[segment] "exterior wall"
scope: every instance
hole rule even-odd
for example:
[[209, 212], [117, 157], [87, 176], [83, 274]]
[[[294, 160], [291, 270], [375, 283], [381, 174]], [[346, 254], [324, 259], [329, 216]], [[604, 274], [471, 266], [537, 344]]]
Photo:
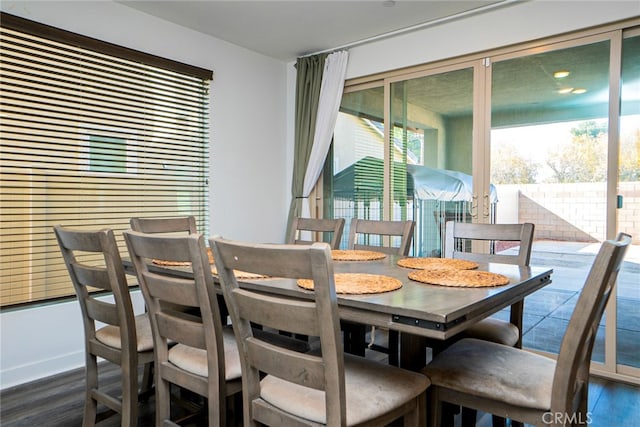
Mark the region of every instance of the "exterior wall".
[[[536, 224], [535, 238], [547, 240], [593, 242], [605, 240], [606, 211], [605, 198], [605, 183], [576, 183], [574, 184], [551, 184], [505, 185], [498, 187], [498, 194], [519, 190], [517, 201], [518, 222], [531, 222]], [[619, 191], [624, 197], [623, 209], [617, 209], [619, 230], [632, 234], [634, 244], [640, 243], [640, 195], [640, 182], [620, 182]], [[502, 207], [499, 203], [498, 211], [511, 208], [511, 206]], [[506, 199], [500, 198], [500, 203], [504, 203]]]

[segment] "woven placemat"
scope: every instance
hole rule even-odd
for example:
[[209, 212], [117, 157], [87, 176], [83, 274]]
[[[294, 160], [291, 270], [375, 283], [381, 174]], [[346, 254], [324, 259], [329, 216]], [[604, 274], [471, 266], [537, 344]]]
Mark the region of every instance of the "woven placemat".
[[[268, 276], [260, 274], [247, 272], [238, 270], [234, 270], [235, 277], [238, 279], [256, 279], [267, 278]], [[216, 266], [212, 265], [211, 269], [212, 273], [213, 274], [217, 276], [218, 272]]]
[[[371, 294], [389, 292], [401, 288], [403, 283], [399, 280], [388, 276], [360, 273], [335, 273], [335, 279], [336, 293], [341, 294]], [[313, 290], [314, 284], [311, 279], [297, 279], [297, 285], [305, 289]]]
[[397, 264], [402, 267], [417, 269], [447, 269], [466, 270], [470, 270], [478, 268], [478, 263], [471, 261], [447, 258], [421, 258], [418, 257], [414, 258], [404, 258], [397, 261]]
[[509, 284], [509, 279], [505, 276], [500, 274], [483, 271], [467, 270], [461, 270], [441, 269], [439, 270], [415, 270], [409, 273], [409, 279], [420, 282], [429, 284], [453, 287], [491, 287]]
[[365, 250], [332, 250], [332, 259], [335, 261], [369, 261], [383, 259], [387, 255], [381, 252]]
[[[156, 259], [153, 259], [152, 262], [153, 263], [157, 265], [168, 266], [187, 266], [191, 265], [191, 262], [185, 261], [186, 262], [172, 261], [168, 261]], [[207, 248], [207, 253], [209, 260], [209, 264], [213, 264], [214, 261], [213, 258], [212, 252], [210, 248]]]

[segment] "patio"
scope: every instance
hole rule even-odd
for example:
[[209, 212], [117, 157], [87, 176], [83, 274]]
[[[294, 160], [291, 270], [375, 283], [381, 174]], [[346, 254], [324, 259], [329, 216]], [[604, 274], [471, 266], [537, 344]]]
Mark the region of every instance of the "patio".
[[[534, 241], [531, 264], [536, 265], [553, 267], [554, 271], [550, 285], [525, 299], [523, 346], [550, 353], [557, 353], [569, 319], [573, 311], [577, 298], [598, 248], [600, 244], [548, 241]], [[617, 290], [618, 318], [617, 337], [618, 364], [640, 367], [640, 245], [632, 245], [627, 253], [618, 279]], [[593, 361], [604, 362], [604, 330], [605, 318], [602, 319], [593, 353]], [[508, 320], [508, 311], [502, 311], [495, 315], [502, 319]]]

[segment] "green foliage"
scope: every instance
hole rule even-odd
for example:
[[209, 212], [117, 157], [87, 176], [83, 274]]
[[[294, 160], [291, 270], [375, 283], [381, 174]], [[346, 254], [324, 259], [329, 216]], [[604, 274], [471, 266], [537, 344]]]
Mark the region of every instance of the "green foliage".
[[640, 130], [636, 130], [634, 134], [629, 136], [628, 138], [622, 139], [620, 151], [619, 180], [625, 182], [640, 181]]
[[503, 145], [493, 153], [491, 173], [491, 182], [494, 184], [524, 184], [535, 183], [537, 178], [539, 165], [527, 159], [518, 153], [518, 150], [512, 145]]
[[554, 177], [553, 182], [566, 183], [589, 182], [602, 182], [606, 181], [607, 163], [607, 142], [606, 123], [597, 123], [593, 121], [582, 122], [578, 127], [571, 130], [573, 137], [570, 143], [558, 147], [549, 153], [547, 164], [553, 171]]

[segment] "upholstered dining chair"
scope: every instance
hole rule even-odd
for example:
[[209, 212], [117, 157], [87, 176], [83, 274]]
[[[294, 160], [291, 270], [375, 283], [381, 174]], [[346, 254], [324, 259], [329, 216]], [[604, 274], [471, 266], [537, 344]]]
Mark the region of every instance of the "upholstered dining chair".
[[[138, 421], [138, 399], [152, 392], [151, 366], [153, 362], [153, 344], [148, 316], [144, 314], [135, 316], [122, 262], [113, 231], [109, 229], [93, 230], [81, 230], [55, 225], [54, 232], [77, 296], [81, 311], [84, 329], [85, 357], [85, 376], [86, 388], [83, 421], [83, 427], [95, 425], [98, 416], [97, 405], [101, 404], [121, 415], [121, 426], [136, 426]], [[117, 397], [99, 387], [99, 357], [121, 367], [121, 396]], [[96, 294], [93, 290], [109, 291], [113, 297], [105, 300], [104, 295]], [[138, 368], [141, 364], [145, 366], [142, 382], [140, 387]], [[98, 328], [99, 323], [105, 325]]]
[[[489, 224], [467, 223], [448, 221], [446, 225], [444, 251], [445, 258], [462, 259], [485, 263], [493, 262], [525, 266], [529, 266], [535, 226], [531, 223], [513, 224]], [[477, 338], [522, 348], [523, 300], [510, 307], [510, 322], [503, 321], [493, 318], [487, 318], [470, 327], [462, 333], [461, 337]], [[512, 250], [516, 253], [495, 253], [494, 249], [487, 252], [473, 252], [469, 250], [473, 241], [480, 242], [486, 242], [494, 246], [500, 242], [514, 243], [518, 246]]]
[[[368, 220], [353, 218], [350, 225], [348, 244], [348, 249], [361, 250], [372, 250], [390, 254], [407, 256], [410, 251], [413, 239], [415, 224], [413, 220], [399, 221]], [[368, 348], [380, 352], [388, 354], [390, 365], [399, 366], [399, 333], [395, 331], [389, 331], [383, 328], [368, 327], [365, 325], [343, 321], [342, 326], [344, 333], [344, 343], [346, 351], [359, 355], [363, 355], [366, 347], [366, 330], [370, 329], [370, 341]], [[387, 345], [382, 344], [386, 339]], [[390, 240], [385, 243], [385, 239]]]
[[132, 230], [149, 234], [166, 233], [175, 233], [192, 234], [198, 232], [195, 216], [181, 216], [179, 217], [135, 217], [130, 219], [130, 225]]
[[[356, 356], [343, 354], [341, 342], [331, 250], [327, 243], [316, 243], [311, 246], [248, 244], [211, 237], [210, 242], [219, 270], [223, 293], [229, 307], [238, 345], [241, 353], [243, 380], [243, 405], [245, 426], [255, 426], [259, 424], [309, 426], [385, 425], [396, 419], [404, 417], [404, 425], [416, 426], [425, 422], [423, 415], [424, 393], [429, 384], [427, 379], [419, 374]], [[292, 279], [313, 279], [314, 289], [305, 299], [264, 294], [239, 286], [234, 270]], [[320, 347], [318, 352], [300, 353], [265, 342], [253, 334], [251, 322], [268, 325], [276, 329], [319, 338]]]
[[[291, 228], [286, 243], [291, 244], [311, 244], [315, 241], [324, 241], [325, 235], [330, 241], [330, 245], [332, 249], [339, 249], [345, 223], [345, 218], [330, 219], [308, 218], [295, 217], [292, 221]], [[312, 238], [309, 240], [303, 236], [304, 231], [312, 233]], [[318, 233], [322, 233], [321, 238], [317, 239], [313, 239], [313, 235], [317, 235]]]
[[[170, 386], [174, 384], [206, 398], [208, 426], [225, 426], [227, 418], [227, 398], [241, 392], [241, 373], [239, 357], [232, 329], [222, 325], [212, 276], [203, 236], [199, 234], [184, 236], [166, 236], [125, 230], [124, 235], [130, 255], [150, 316], [155, 352], [156, 404], [156, 423], [158, 427], [172, 424]], [[167, 269], [160, 271], [149, 268], [154, 260], [182, 264], [192, 273], [192, 277], [179, 276]]]
[[[535, 226], [531, 223], [511, 224], [487, 224], [447, 221], [445, 225], [444, 257], [467, 260], [485, 263], [495, 262], [515, 265], [528, 266], [530, 261]], [[437, 340], [431, 340], [429, 344], [435, 354], [461, 338], [475, 338], [521, 348], [522, 342], [524, 301], [522, 300], [510, 306], [510, 318], [508, 322], [492, 317], [484, 319], [449, 340], [443, 341]], [[475, 425], [477, 412], [468, 408], [462, 408], [462, 426], [468, 426]], [[496, 245], [506, 243], [515, 246], [507, 253], [495, 253]], [[473, 248], [474, 242], [484, 243], [484, 251], [478, 251]], [[494, 426], [504, 425], [504, 420], [494, 417]], [[517, 421], [514, 426], [518, 425]]]
[[535, 426], [560, 426], [587, 423], [589, 373], [592, 351], [598, 327], [631, 239], [629, 235], [620, 233], [615, 240], [605, 241], [597, 254], [578, 299], [564, 335], [556, 361], [528, 351], [484, 340], [468, 338], [455, 343], [436, 356], [423, 371], [432, 381], [430, 392], [430, 426], [440, 426], [441, 403], [446, 402], [483, 411]]

